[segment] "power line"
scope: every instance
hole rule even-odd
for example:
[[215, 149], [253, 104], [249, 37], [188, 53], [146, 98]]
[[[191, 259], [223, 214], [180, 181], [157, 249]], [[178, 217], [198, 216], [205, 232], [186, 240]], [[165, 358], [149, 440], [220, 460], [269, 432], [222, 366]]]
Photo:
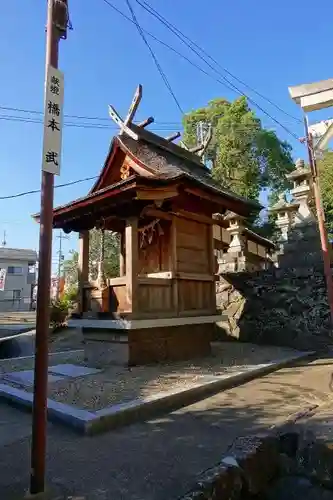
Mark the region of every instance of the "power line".
[[[35, 190], [32, 190], [19, 193], [13, 195], [1, 196], [0, 195], [0, 200], [5, 200], [17, 198], [29, 195], [34, 194], [40, 193], [42, 191], [39, 189]], [[87, 181], [94, 180], [98, 178], [98, 176], [94, 176], [92, 177], [88, 177], [65, 183], [54, 186], [55, 189], [69, 186]]]
[[[259, 105], [252, 99], [247, 96], [242, 92], [238, 89], [236, 90], [234, 85], [230, 81], [230, 85], [215, 77], [209, 73], [190, 59], [180, 52], [148, 31], [143, 28], [141, 28], [143, 32], [159, 43], [173, 52], [204, 74], [220, 84], [225, 87], [232, 91], [244, 96], [266, 115], [273, 121], [278, 125], [282, 127], [285, 131], [298, 141], [299, 137], [267, 112]], [[135, 22], [108, 0], [103, 0], [105, 3], [122, 17], [133, 24]], [[203, 59], [206, 64], [208, 64], [215, 72], [218, 71]], [[222, 79], [227, 80], [223, 74]], [[200, 54], [199, 56], [201, 59], [202, 57]]]
[[[65, 122], [63, 127], [72, 127], [90, 129], [116, 130], [118, 130], [117, 126], [102, 124], [80, 123], [69, 122]], [[43, 120], [35, 118], [28, 117], [24, 117], [12, 115], [0, 115], [0, 120], [7, 121], [27, 123], [44, 124]], [[149, 130], [160, 131], [168, 131], [173, 130], [178, 126], [169, 126], [165, 125], [160, 127], [153, 127]], [[182, 124], [178, 124], [179, 127]]]
[[171, 86], [168, 79], [159, 62], [154, 52], [145, 36], [145, 35], [138, 21], [134, 11], [129, 0], [126, 0], [127, 5], [130, 12], [133, 20], [141, 37], [148, 49], [155, 64], [163, 80], [165, 85], [169, 91], [178, 108], [182, 114], [185, 114]]
[[[173, 25], [160, 16], [157, 12], [149, 6], [149, 4], [144, 5], [140, 0], [135, 1], [145, 10], [160, 21], [163, 24], [172, 32], [193, 52], [215, 72], [220, 75], [223, 80], [227, 82], [230, 89], [230, 87], [239, 94], [247, 98], [248, 101], [250, 102], [260, 110], [273, 121], [280, 126], [295, 139], [298, 140], [298, 136], [287, 127], [280, 122], [257, 103], [254, 99], [250, 97], [242, 91], [211, 64], [194, 48], [193, 48], [191, 44], [186, 41], [185, 37], [182, 33], [178, 28], [174, 28]], [[194, 43], [191, 41], [192, 45]]]
[[136, 0], [138, 4], [146, 10], [152, 15], [156, 17], [166, 26], [170, 29], [174, 29], [178, 34], [199, 50], [223, 71], [247, 88], [269, 103], [281, 112], [299, 123], [303, 123], [303, 121], [289, 113], [282, 108], [272, 100], [249, 85], [234, 74], [224, 67], [214, 58], [202, 47], [195, 42], [182, 32], [174, 25], [164, 17], [146, 1], [143, 0], [143, 4], [138, 0]]
[[[197, 69], [201, 72], [215, 81], [220, 81], [199, 66], [193, 61], [170, 45], [157, 37], [153, 34], [147, 30], [141, 27], [142, 31], [154, 40], [165, 47], [169, 50], [173, 52], [181, 58], [187, 61], [191, 65]], [[116, 12], [130, 23], [135, 24], [134, 21], [119, 9], [107, 0], [103, 0], [106, 4]], [[223, 82], [218, 82], [221, 83]]]
[[[19, 112], [23, 113], [32, 114], [42, 115], [45, 113], [42, 111], [25, 109], [13, 107], [0, 106], [0, 110], [15, 112]], [[71, 118], [81, 120], [90, 120], [105, 121], [110, 122], [110, 118], [93, 116], [82, 116], [78, 115], [64, 114], [65, 119], [66, 118]], [[179, 125], [180, 122], [165, 121], [158, 121], [153, 123], [163, 125]]]

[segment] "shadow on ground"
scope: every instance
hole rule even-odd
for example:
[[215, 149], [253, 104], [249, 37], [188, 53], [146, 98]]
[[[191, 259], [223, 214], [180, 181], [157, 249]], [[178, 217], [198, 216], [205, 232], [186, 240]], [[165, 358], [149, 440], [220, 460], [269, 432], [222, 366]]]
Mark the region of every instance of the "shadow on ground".
[[[329, 385], [333, 368], [333, 362], [327, 359], [315, 364], [298, 366], [284, 370], [217, 395], [166, 416], [141, 424], [137, 424], [98, 436], [82, 438], [63, 428], [49, 424], [48, 461], [49, 480], [68, 495], [82, 496], [87, 500], [108, 500], [116, 498], [120, 500], [169, 500], [176, 499], [187, 492], [193, 485], [198, 474], [218, 462], [236, 436], [262, 431], [273, 425], [282, 424], [288, 417], [314, 404], [326, 402], [330, 394]], [[30, 438], [25, 438], [3, 448], [0, 457], [0, 499], [17, 500], [27, 486], [29, 478], [29, 464]]]

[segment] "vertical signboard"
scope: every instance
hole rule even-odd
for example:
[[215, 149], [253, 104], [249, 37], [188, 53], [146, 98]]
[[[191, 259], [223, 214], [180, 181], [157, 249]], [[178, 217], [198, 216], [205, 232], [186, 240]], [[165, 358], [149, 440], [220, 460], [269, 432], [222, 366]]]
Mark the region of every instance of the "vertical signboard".
[[5, 288], [6, 273], [6, 269], [4, 268], [0, 268], [0, 291], [2, 291], [3, 292]]
[[60, 175], [61, 161], [62, 130], [63, 118], [64, 79], [63, 73], [49, 65], [48, 70], [45, 94], [44, 127], [43, 146], [43, 151], [42, 170], [56, 175]]

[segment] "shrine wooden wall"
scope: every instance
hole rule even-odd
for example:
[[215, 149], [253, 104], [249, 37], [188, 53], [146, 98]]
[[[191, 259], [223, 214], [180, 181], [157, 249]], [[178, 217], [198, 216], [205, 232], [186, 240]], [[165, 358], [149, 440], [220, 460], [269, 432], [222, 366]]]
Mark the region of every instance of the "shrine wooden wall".
[[170, 229], [171, 225], [170, 221], [158, 221], [155, 227], [151, 242], [149, 242], [149, 229], [146, 235], [139, 231], [138, 239], [139, 237], [138, 246], [139, 247], [138, 254], [138, 274], [141, 275], [166, 271], [170, 271], [170, 261], [171, 257], [170, 242]]
[[213, 238], [212, 225], [174, 216], [172, 223], [163, 220], [163, 234], [157, 234], [150, 243], [144, 241], [139, 250], [139, 260], [137, 313], [139, 317], [168, 317], [215, 314], [216, 310], [216, 302], [214, 272]]
[[214, 263], [213, 242], [212, 225], [177, 217], [175, 220], [175, 271], [177, 278], [176, 306], [179, 315], [195, 315], [214, 314], [216, 311], [216, 303], [214, 273]]
[[[168, 273], [171, 267], [171, 245], [170, 241], [171, 229], [171, 221], [162, 220], [155, 226], [154, 234], [149, 235], [149, 228], [146, 234], [139, 232], [138, 239], [138, 290], [137, 288], [138, 298], [137, 305], [140, 317], [146, 317], [171, 316], [175, 315], [175, 310], [172, 298], [172, 285], [171, 274], [168, 279]], [[151, 277], [157, 273], [165, 273], [160, 277]], [[151, 242], [148, 238], [152, 237]]]

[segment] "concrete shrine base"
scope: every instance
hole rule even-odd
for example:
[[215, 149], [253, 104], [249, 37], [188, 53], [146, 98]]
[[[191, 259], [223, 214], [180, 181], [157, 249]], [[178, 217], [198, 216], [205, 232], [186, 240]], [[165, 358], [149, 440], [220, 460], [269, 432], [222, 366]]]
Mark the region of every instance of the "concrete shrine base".
[[85, 349], [85, 360], [91, 366], [100, 367], [112, 364], [124, 364], [130, 366], [171, 361], [178, 361], [207, 356], [211, 353], [211, 347], [216, 321], [221, 320], [221, 315], [214, 315], [210, 316], [187, 317], [140, 320], [112, 320], [90, 319], [74, 319], [69, 322], [69, 326], [77, 328], [81, 326], [84, 339]]

